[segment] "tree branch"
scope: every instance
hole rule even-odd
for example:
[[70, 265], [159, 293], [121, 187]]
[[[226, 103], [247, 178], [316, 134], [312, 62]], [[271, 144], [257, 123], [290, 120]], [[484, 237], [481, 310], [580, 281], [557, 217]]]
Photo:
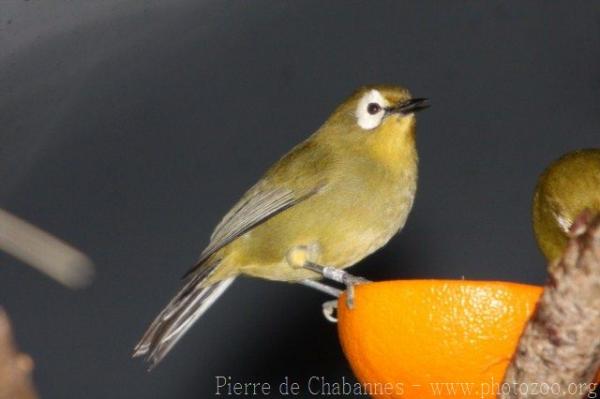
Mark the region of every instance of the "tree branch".
[[13, 339], [9, 320], [5, 311], [0, 307], [0, 399], [36, 399], [37, 395], [33, 386], [30, 375], [33, 369], [33, 361], [27, 354], [19, 353], [15, 346]]
[[[552, 398], [581, 398], [586, 396], [600, 366], [600, 216], [593, 218], [586, 212], [580, 216], [571, 229], [571, 239], [562, 258], [550, 267], [550, 278], [537, 305], [536, 311], [528, 323], [521, 337], [516, 351], [505, 375], [501, 393], [503, 399], [517, 399], [537, 397]], [[542, 388], [551, 390], [542, 392]]]

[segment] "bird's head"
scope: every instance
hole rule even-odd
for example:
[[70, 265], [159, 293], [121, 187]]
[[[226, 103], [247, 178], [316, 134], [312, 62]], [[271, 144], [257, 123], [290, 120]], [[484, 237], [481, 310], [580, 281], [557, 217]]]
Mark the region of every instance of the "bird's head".
[[583, 211], [587, 210], [594, 214], [600, 213], [600, 149], [587, 149], [572, 152], [565, 155], [551, 164], [539, 178], [534, 195], [532, 214], [534, 233], [540, 249], [549, 261], [554, 261], [562, 255], [568, 241], [568, 234], [572, 224]]
[[318, 131], [319, 136], [338, 146], [360, 147], [363, 152], [366, 147], [384, 155], [389, 151], [398, 155], [404, 150], [414, 150], [415, 113], [430, 106], [426, 98], [413, 98], [407, 89], [398, 86], [382, 85], [361, 87], [357, 90], [341, 104], [337, 108], [325, 123]]

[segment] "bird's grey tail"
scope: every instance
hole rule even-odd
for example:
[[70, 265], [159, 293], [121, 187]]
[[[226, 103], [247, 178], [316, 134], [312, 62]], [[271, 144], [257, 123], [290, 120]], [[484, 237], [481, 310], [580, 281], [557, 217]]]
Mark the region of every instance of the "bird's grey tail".
[[186, 283], [152, 323], [144, 335], [134, 349], [133, 357], [146, 356], [146, 361], [150, 364], [149, 370], [155, 367], [168, 353], [194, 323], [223, 293], [231, 285], [235, 277], [220, 281], [214, 284], [205, 286], [201, 283], [209, 276], [203, 273], [203, 275], [189, 276]]

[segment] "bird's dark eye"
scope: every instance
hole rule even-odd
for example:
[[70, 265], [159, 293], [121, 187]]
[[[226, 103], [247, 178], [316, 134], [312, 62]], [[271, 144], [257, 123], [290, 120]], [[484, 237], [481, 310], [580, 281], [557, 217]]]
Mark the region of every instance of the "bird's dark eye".
[[374, 115], [378, 113], [381, 109], [381, 107], [379, 104], [375, 103], [369, 103], [367, 107], [367, 110], [369, 114]]

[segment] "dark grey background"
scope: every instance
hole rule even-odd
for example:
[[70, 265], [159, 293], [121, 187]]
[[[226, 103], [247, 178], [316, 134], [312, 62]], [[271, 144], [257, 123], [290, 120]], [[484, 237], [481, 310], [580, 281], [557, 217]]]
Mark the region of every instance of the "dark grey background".
[[213, 396], [215, 375], [230, 375], [239, 380], [281, 382], [286, 375], [301, 383], [314, 374], [335, 381], [351, 374], [338, 344], [335, 328], [320, 316], [321, 295], [301, 287], [241, 278], [153, 373], [147, 374], [142, 363], [128, 358], [133, 344], [179, 284], [179, 275], [193, 263], [218, 219], [274, 160], [317, 128], [339, 101], [361, 84], [388, 82], [407, 86], [416, 95], [430, 97], [433, 107], [419, 116], [420, 182], [416, 205], [404, 232], [383, 249], [352, 270], [371, 279], [440, 278], [497, 279], [541, 284], [545, 266], [532, 237], [529, 212], [532, 191], [537, 175], [552, 160], [568, 150], [600, 144], [600, 6], [594, 2], [434, 2], [124, 1], [0, 0], [0, 205], [79, 246], [95, 260], [99, 274], [91, 289], [72, 293], [5, 255], [0, 255], [0, 302], [12, 315], [21, 347], [36, 358], [35, 380], [44, 398], [201, 398]]

